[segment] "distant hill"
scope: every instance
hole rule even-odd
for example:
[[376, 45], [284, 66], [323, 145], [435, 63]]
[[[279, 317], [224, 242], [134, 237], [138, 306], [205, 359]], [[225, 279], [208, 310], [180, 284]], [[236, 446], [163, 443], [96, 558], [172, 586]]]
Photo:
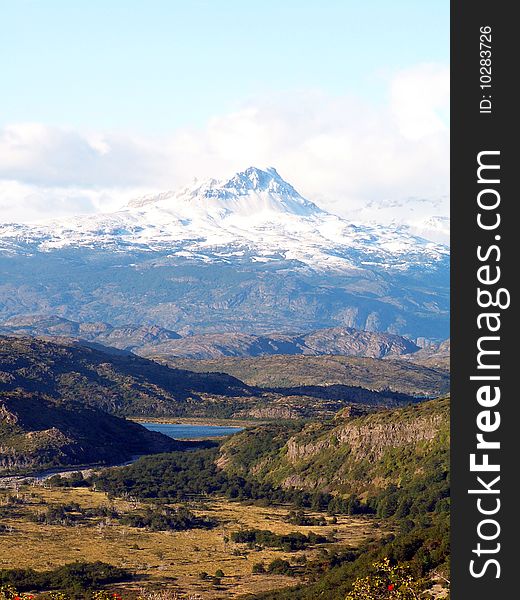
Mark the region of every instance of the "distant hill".
[[258, 335], [239, 333], [219, 333], [187, 336], [179, 339], [173, 339], [158, 343], [145, 345], [137, 351], [140, 355], [167, 358], [183, 357], [187, 358], [208, 359], [226, 356], [244, 357], [248, 356], [285, 355], [339, 355], [381, 358], [388, 356], [398, 356], [415, 352], [420, 349], [413, 342], [401, 336], [385, 333], [362, 331], [347, 327], [337, 327], [319, 330], [304, 334], [273, 334]]
[[374, 391], [358, 386], [301, 386], [289, 389], [261, 388], [247, 385], [238, 379], [225, 373], [199, 373], [171, 367], [125, 352], [113, 352], [109, 348], [84, 346], [73, 340], [66, 341], [14, 336], [0, 336], [0, 395], [21, 391], [25, 393], [37, 393], [59, 402], [78, 402], [119, 416], [140, 417], [204, 417], [273, 419], [309, 417], [333, 414], [345, 406], [356, 404], [370, 407], [393, 406], [416, 401], [413, 396], [388, 390]]
[[211, 360], [173, 359], [167, 362], [173, 367], [201, 372], [222, 372], [238, 378], [249, 385], [267, 388], [287, 388], [301, 386], [331, 386], [335, 385], [358, 386], [379, 391], [390, 390], [414, 396], [435, 397], [449, 392], [450, 376], [445, 370], [414, 363], [413, 359], [405, 360], [385, 360], [370, 358], [338, 356], [279, 356], [275, 355], [252, 358], [237, 358], [225, 357]]
[[136, 423], [106, 413], [100, 410], [75, 402], [62, 403], [39, 394], [17, 391], [0, 395], [0, 475], [4, 475], [63, 466], [94, 464], [116, 464], [130, 459], [136, 455], [171, 451], [181, 449], [186, 445], [161, 434], [149, 431]]
[[124, 350], [130, 350], [146, 345], [155, 344], [182, 337], [177, 333], [158, 326], [137, 325], [113, 326], [104, 322], [93, 322], [81, 323], [54, 315], [28, 315], [14, 316], [0, 324], [0, 333], [5, 333], [25, 335], [76, 338]]
[[420, 365], [439, 369], [450, 372], [450, 340], [448, 339], [439, 344], [430, 345], [413, 354], [402, 357], [403, 359]]
[[127, 350], [146, 357], [211, 359], [226, 356], [258, 356], [282, 354], [287, 355], [335, 355], [358, 356], [378, 358], [399, 356], [417, 352], [420, 348], [409, 339], [393, 334], [362, 331], [347, 327], [338, 327], [318, 330], [308, 333], [268, 333], [260, 336], [250, 333], [229, 332], [182, 336], [176, 332], [153, 325], [134, 325], [114, 326], [104, 322], [80, 323], [54, 315], [18, 315], [0, 323], [0, 333], [65, 338], [74, 338], [123, 350]]

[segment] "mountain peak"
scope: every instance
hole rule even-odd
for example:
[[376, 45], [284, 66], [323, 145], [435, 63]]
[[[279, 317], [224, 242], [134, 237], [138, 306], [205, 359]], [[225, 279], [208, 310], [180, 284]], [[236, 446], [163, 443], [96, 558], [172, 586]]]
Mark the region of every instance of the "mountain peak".
[[152, 196], [148, 196], [131, 201], [127, 207], [140, 209], [148, 205], [157, 205], [170, 210], [181, 205], [187, 205], [196, 210], [221, 211], [221, 216], [236, 215], [247, 215], [263, 213], [287, 213], [302, 216], [308, 216], [322, 212], [316, 205], [302, 197], [295, 188], [282, 178], [274, 167], [269, 167], [264, 170], [250, 165], [246, 170], [237, 173], [227, 181], [210, 178], [202, 181], [195, 180], [193, 184], [175, 192], [167, 192]]
[[291, 195], [300, 196], [296, 190], [280, 176], [274, 167], [270, 167], [264, 170], [251, 166], [244, 171], [237, 173], [228, 181], [223, 186], [224, 188], [233, 189], [247, 193], [249, 190], [275, 192], [279, 193], [284, 192]]

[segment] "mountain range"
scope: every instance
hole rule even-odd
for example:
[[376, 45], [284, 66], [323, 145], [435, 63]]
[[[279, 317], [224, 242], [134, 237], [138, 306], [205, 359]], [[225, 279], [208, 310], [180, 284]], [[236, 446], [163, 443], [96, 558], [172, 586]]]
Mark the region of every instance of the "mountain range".
[[306, 355], [333, 355], [359, 356], [379, 358], [397, 356], [417, 352], [420, 348], [408, 339], [394, 334], [361, 331], [346, 327], [338, 327], [304, 333], [268, 333], [261, 335], [242, 333], [222, 333], [181, 336], [176, 332], [157, 326], [135, 325], [113, 326], [105, 322], [89, 323], [80, 323], [56, 316], [19, 315], [0, 323], [0, 333], [63, 338], [72, 338], [103, 346], [105, 351], [126, 350], [145, 357], [170, 359], [179, 358], [211, 359], [226, 356]]
[[259, 334], [274, 332], [306, 331], [341, 326], [441, 341], [448, 336], [449, 294], [449, 248], [411, 234], [409, 228], [351, 222], [325, 211], [303, 197], [272, 168], [264, 170], [251, 167], [226, 181], [206, 180], [178, 191], [138, 198], [116, 213], [81, 216], [36, 224], [0, 224], [0, 320], [23, 314], [58, 315], [77, 322], [105, 321], [120, 327], [128, 323], [158, 326], [184, 335], [235, 332]]

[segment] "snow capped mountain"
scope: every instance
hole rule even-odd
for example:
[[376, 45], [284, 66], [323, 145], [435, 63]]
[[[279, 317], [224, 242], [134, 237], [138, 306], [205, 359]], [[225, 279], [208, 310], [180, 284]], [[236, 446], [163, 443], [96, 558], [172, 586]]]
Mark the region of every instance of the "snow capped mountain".
[[413, 234], [409, 226], [368, 224], [339, 217], [324, 210], [302, 196], [273, 169], [250, 168], [224, 181], [208, 179], [179, 190], [138, 198], [117, 212], [84, 216], [32, 224], [6, 224], [0, 226], [0, 320], [23, 314], [54, 315], [80, 323], [104, 321], [114, 326], [157, 326], [184, 334], [239, 332], [255, 334], [314, 330], [339, 326], [439, 340], [447, 338], [449, 330], [449, 248]]
[[342, 207], [341, 217], [355, 221], [361, 220], [366, 224], [377, 223], [384, 226], [403, 227], [407, 228], [411, 234], [442, 244], [449, 245], [450, 239], [449, 197], [444, 196], [436, 199], [412, 197], [398, 200], [394, 199], [390, 200], [371, 201], [362, 207]]
[[193, 210], [220, 218], [224, 218], [232, 215], [249, 216], [254, 214], [283, 213], [305, 216], [322, 212], [317, 206], [306, 200], [289, 184], [283, 180], [274, 168], [269, 168], [264, 171], [251, 166], [246, 171], [235, 174], [228, 182], [209, 179], [174, 192], [168, 192], [154, 196], [148, 196], [129, 202], [128, 209], [141, 209], [147, 206], [156, 206], [172, 213]]
[[416, 235], [426, 237], [431, 240], [446, 243], [450, 240], [450, 218], [445, 216], [431, 216], [415, 222], [412, 221], [409, 225], [410, 231]]
[[298, 261], [304, 268], [351, 272], [374, 265], [384, 269], [404, 271], [419, 266], [426, 268], [448, 258], [448, 250], [445, 246], [417, 237], [409, 228], [397, 226], [369, 225], [348, 221], [325, 211], [303, 197], [272, 168], [264, 170], [251, 167], [226, 181], [206, 180], [180, 190], [138, 198], [118, 212], [77, 217], [36, 224], [0, 224], [0, 251], [9, 254], [44, 252], [69, 248], [86, 248], [122, 251], [167, 252], [171, 256], [205, 262], [269, 262], [282, 259]]

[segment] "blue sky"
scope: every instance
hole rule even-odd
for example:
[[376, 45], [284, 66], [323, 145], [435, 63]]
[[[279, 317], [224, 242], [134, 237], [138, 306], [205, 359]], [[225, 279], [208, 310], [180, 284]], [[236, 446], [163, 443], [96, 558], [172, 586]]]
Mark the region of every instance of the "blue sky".
[[448, 63], [449, 49], [449, 2], [445, 0], [356, 0], [266, 0], [259, 2], [236, 0], [0, 0], [0, 55], [3, 91], [0, 101], [0, 123], [36, 122], [59, 126], [130, 130], [143, 133], [173, 130], [183, 125], [201, 125], [212, 115], [225, 113], [258, 96], [313, 88], [329, 94], [355, 93], [374, 102], [384, 99], [386, 78], [394, 72], [422, 62]]
[[195, 177], [227, 177], [249, 166], [273, 166], [304, 195], [339, 215], [379, 218], [383, 211], [392, 219], [397, 204], [410, 213], [412, 202], [423, 215], [447, 214], [449, 182], [449, 0], [266, 0], [257, 3], [245, 0], [0, 0], [0, 221], [27, 220], [117, 209], [134, 196], [188, 184]]

